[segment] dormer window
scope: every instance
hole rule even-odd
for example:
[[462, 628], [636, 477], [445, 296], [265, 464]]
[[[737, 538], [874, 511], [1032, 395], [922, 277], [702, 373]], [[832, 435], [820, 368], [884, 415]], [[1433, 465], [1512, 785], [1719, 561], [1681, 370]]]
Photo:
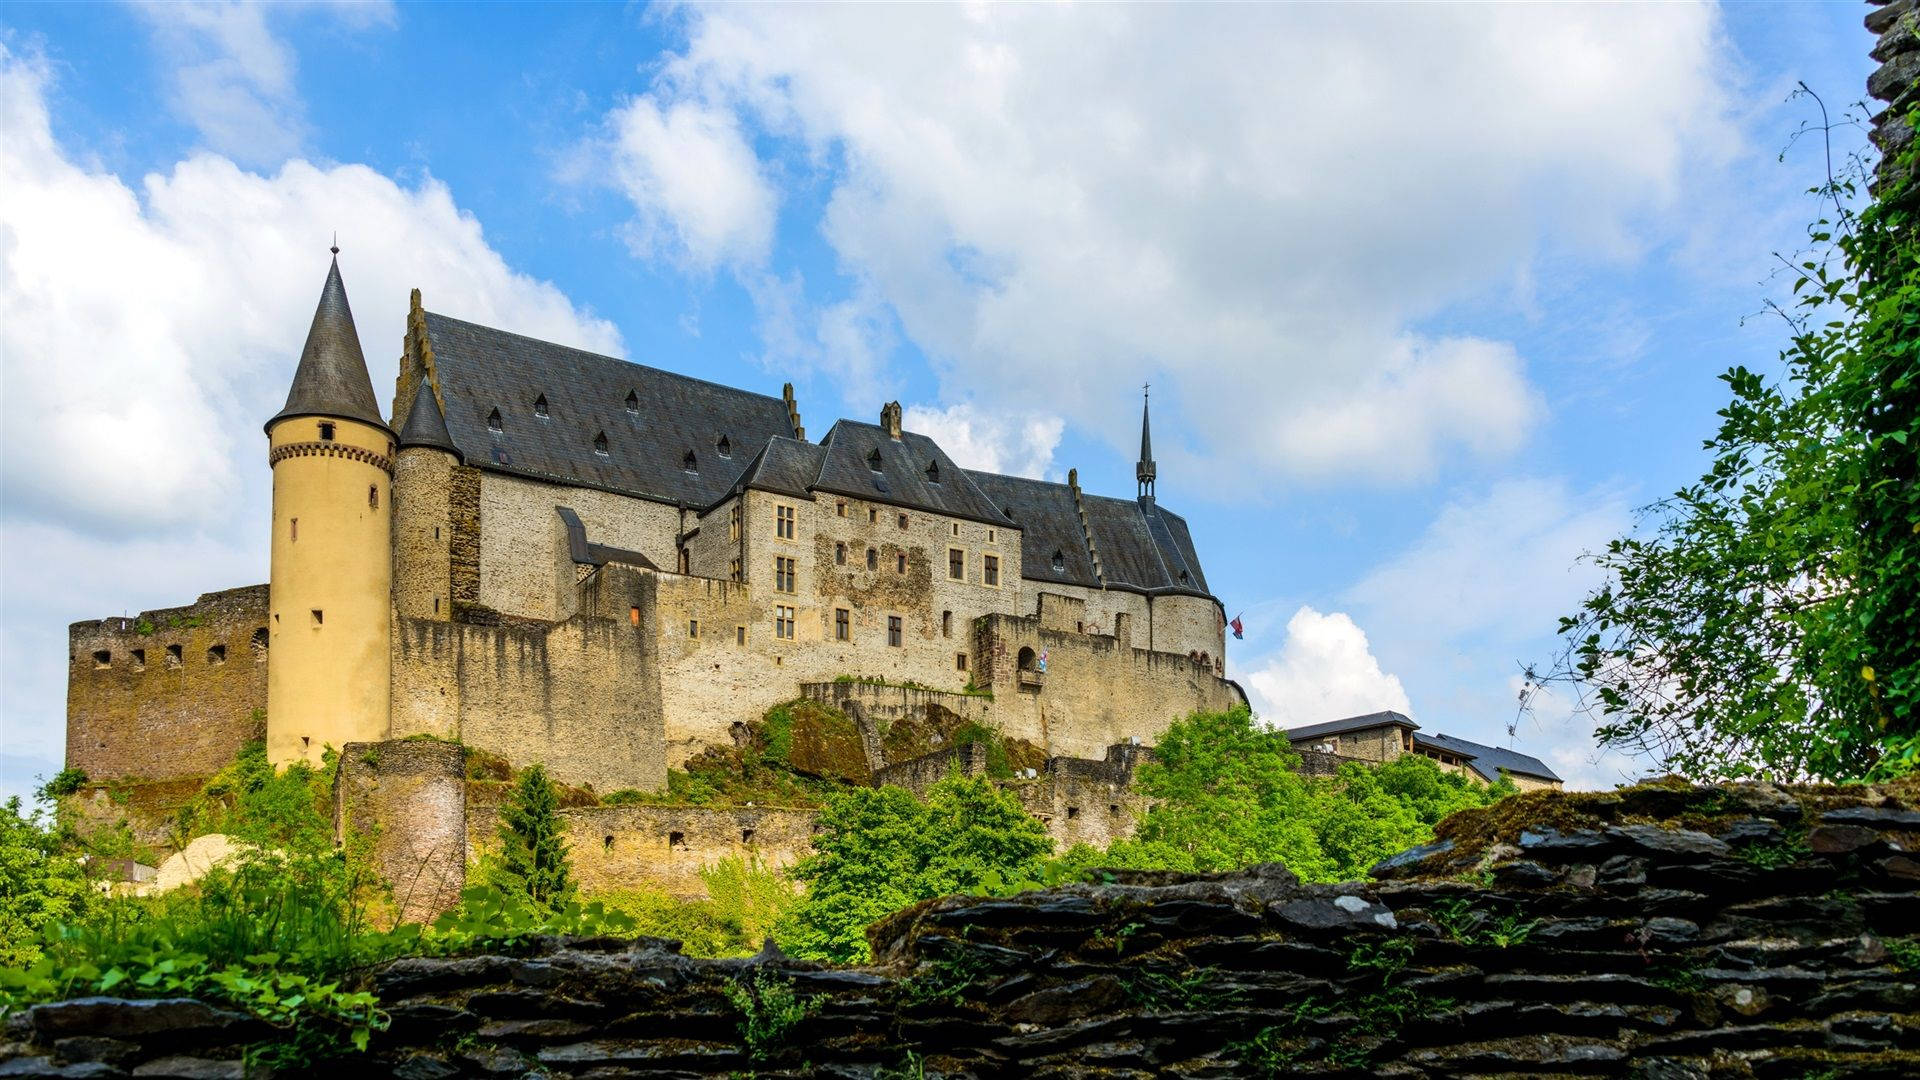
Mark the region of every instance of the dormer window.
[[625, 400], [625, 408], [630, 414], [637, 415], [639, 410], [639, 400], [636, 392], [630, 391]]
[[697, 461], [696, 456], [693, 451], [689, 450], [684, 456], [682, 464], [683, 470], [690, 472], [697, 472]]
[[604, 456], [608, 456], [609, 452], [609, 445], [607, 437], [604, 431], [600, 431], [595, 437], [593, 443], [594, 451], [597, 455]]
[[880, 452], [876, 446], [870, 453], [867, 459], [868, 467], [873, 471], [878, 472], [882, 470], [882, 458]]
[[1190, 579], [1187, 571], [1183, 570], [1179, 573], [1179, 579], [1182, 584], [1188, 583]]
[[535, 416], [542, 419], [547, 419], [549, 416], [548, 403], [544, 395], [539, 395], [533, 403], [533, 411]]
[[1064, 572], [1065, 566], [1064, 551], [1057, 549], [1052, 556], [1052, 567], [1055, 572]]
[[930, 461], [926, 470], [926, 475], [928, 482], [937, 484], [940, 483], [940, 471], [937, 461]]
[[501, 413], [498, 408], [494, 408], [489, 414], [487, 421], [487, 425], [490, 432], [497, 434], [503, 432], [503, 425]]
[[722, 435], [717, 444], [717, 451], [720, 456], [724, 458], [730, 458], [731, 454], [731, 446], [730, 441], [727, 436]]

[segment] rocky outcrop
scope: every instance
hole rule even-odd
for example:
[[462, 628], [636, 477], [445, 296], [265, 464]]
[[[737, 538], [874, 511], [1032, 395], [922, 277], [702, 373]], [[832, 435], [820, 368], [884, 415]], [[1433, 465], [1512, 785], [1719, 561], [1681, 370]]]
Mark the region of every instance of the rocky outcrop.
[[[1609, 794], [1530, 794], [1444, 822], [1440, 842], [1383, 862], [1370, 882], [1305, 886], [1279, 865], [1224, 876], [1117, 872], [1104, 881], [998, 898], [952, 897], [915, 905], [872, 928], [876, 964], [857, 970], [826, 969], [769, 953], [746, 961], [688, 959], [671, 942], [543, 940], [519, 955], [400, 959], [369, 976], [392, 1019], [366, 1055], [328, 1065], [342, 1074], [660, 1076], [1386, 1076], [1891, 1077], [1920, 1075], [1920, 782], [1882, 788], [1652, 785]], [[13, 1019], [0, 1075], [220, 1075], [261, 1027], [196, 1003], [90, 999], [37, 1007]]]
[[[1920, 11], [1913, 0], [1869, 0], [1874, 9], [1866, 16], [1865, 25], [1878, 38], [1870, 54], [1880, 65], [1867, 80], [1867, 94], [1885, 104], [1869, 135], [1882, 156], [1873, 187], [1883, 197], [1911, 177], [1913, 168], [1910, 157], [1901, 163], [1916, 134], [1908, 118], [1920, 102]], [[1909, 187], [1904, 198], [1916, 197], [1916, 191]]]

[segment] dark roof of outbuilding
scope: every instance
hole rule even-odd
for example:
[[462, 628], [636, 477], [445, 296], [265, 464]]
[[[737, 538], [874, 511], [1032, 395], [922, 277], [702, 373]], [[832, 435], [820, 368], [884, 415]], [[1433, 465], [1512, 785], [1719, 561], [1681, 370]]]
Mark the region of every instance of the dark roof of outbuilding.
[[419, 447], [443, 450], [460, 457], [460, 453], [449, 434], [432, 387], [422, 380], [417, 388], [413, 404], [399, 434], [398, 444], [400, 448]]
[[[795, 434], [783, 400], [426, 312], [424, 320], [446, 409], [445, 420], [451, 439], [470, 465], [689, 506], [709, 506], [732, 489], [756, 453], [775, 437]], [[502, 431], [489, 431], [488, 417], [498, 408]], [[536, 416], [534, 402], [544, 396], [547, 416]], [[595, 451], [600, 437], [605, 437], [605, 454]], [[630, 393], [637, 407], [626, 408]], [[684, 467], [690, 453], [695, 468]]]
[[1468, 758], [1468, 766], [1489, 782], [1498, 781], [1501, 770], [1558, 782], [1562, 779], [1538, 758], [1507, 749], [1482, 744], [1441, 734], [1429, 734], [1416, 732], [1414, 738], [1416, 745], [1423, 744], [1456, 753]]
[[1286, 729], [1285, 733], [1292, 743], [1328, 735], [1356, 731], [1391, 725], [1417, 731], [1418, 725], [1404, 715], [1394, 711], [1382, 711], [1337, 720]]
[[325, 416], [360, 421], [386, 430], [387, 426], [370, 379], [344, 287], [336, 256], [333, 260], [283, 409], [267, 422], [269, 429], [280, 420], [303, 416]]
[[[814, 489], [1001, 526], [1018, 527], [976, 485], [970, 475], [956, 464], [928, 436], [904, 431], [897, 440], [877, 425], [842, 419], [837, 421], [820, 443], [825, 452], [818, 474], [812, 485]], [[871, 468], [877, 452], [879, 469]]]
[[[981, 472], [968, 473], [976, 486], [1021, 528], [1021, 576], [1027, 579], [1095, 588], [1099, 587], [1073, 498], [1072, 489], [1067, 485], [1020, 477]], [[1062, 569], [1054, 570], [1053, 553], [1060, 552]]]

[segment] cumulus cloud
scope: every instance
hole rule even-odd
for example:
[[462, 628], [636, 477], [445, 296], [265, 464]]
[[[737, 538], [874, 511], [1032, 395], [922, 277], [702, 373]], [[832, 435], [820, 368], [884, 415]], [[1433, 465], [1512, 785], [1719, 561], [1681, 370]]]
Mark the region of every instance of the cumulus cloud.
[[1261, 720], [1278, 727], [1293, 727], [1390, 709], [1411, 715], [1411, 704], [1399, 678], [1384, 671], [1372, 652], [1366, 633], [1345, 612], [1324, 613], [1304, 605], [1288, 621], [1285, 639], [1277, 653], [1246, 676], [1246, 689]]
[[640, 254], [668, 254], [704, 271], [722, 263], [757, 267], [771, 248], [777, 199], [732, 111], [682, 101], [663, 105], [652, 96], [640, 96], [611, 116], [611, 155], [618, 184], [641, 213], [628, 229], [628, 241]]
[[966, 402], [943, 407], [914, 405], [904, 408], [903, 427], [930, 437], [964, 468], [1040, 479], [1046, 476], [1065, 426], [1061, 417], [1040, 413], [988, 412]]
[[616, 355], [621, 340], [613, 325], [575, 306], [556, 287], [514, 271], [487, 243], [479, 222], [436, 180], [405, 187], [363, 166], [288, 162], [271, 175], [247, 171], [222, 156], [199, 154], [132, 186], [77, 159], [52, 137], [46, 99], [48, 68], [0, 45], [0, 265], [0, 517], [7, 541], [0, 548], [0, 654], [8, 657], [0, 708], [8, 754], [58, 762], [62, 725], [66, 622], [189, 601], [201, 591], [263, 581], [269, 480], [260, 425], [281, 403], [326, 273], [328, 237], [339, 230], [342, 266], [376, 389], [383, 398], [396, 373], [409, 289], [418, 286], [433, 309]]
[[172, 67], [168, 74], [170, 103], [175, 112], [195, 126], [206, 146], [248, 164], [275, 163], [301, 149], [308, 131], [296, 85], [297, 62], [293, 50], [273, 32], [268, 20], [306, 11], [318, 13], [341, 26], [354, 29], [394, 24], [393, 6], [381, 0], [321, 0], [317, 2], [268, 4], [219, 0], [159, 3], [154, 0], [138, 0], [133, 7], [145, 18], [162, 53]]
[[[710, 198], [674, 197], [671, 184], [628, 185], [642, 229], [670, 220], [688, 245], [713, 252], [761, 251], [727, 238], [766, 235], [760, 200], [727, 197], [776, 165], [828, 192], [818, 224], [852, 290], [870, 290], [941, 373], [946, 396], [996, 410], [1045, 396], [1050, 408], [1090, 431], [1118, 431], [1143, 377], [1172, 383], [1164, 458], [1207, 457], [1223, 485], [1258, 476], [1419, 478], [1452, 455], [1499, 456], [1524, 443], [1545, 411], [1521, 358], [1505, 343], [1422, 331], [1422, 322], [1454, 303], [1510, 286], [1536, 252], [1630, 258], [1645, 220], [1669, 208], [1692, 163], [1730, 150], [1716, 12], [1708, 6], [1395, 9], [1389, 18], [1360, 18], [1347, 8], [958, 5], [846, 10], [730, 5], [679, 9], [688, 41], [613, 125], [640, 118], [649, 143], [665, 143], [678, 114], [689, 137], [719, 143]], [[761, 146], [758, 164], [731, 149]]]

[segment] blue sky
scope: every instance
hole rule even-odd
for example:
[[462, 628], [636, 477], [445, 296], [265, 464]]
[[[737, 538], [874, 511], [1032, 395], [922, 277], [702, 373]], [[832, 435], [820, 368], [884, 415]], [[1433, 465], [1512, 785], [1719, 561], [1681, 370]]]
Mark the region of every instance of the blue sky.
[[[1555, 622], [1594, 581], [1577, 557], [1633, 524], [1631, 511], [1695, 475], [1728, 365], [1772, 368], [1781, 333], [1760, 311], [1773, 252], [1794, 250], [1816, 208], [1804, 192], [1822, 176], [1817, 143], [1782, 149], [1815, 107], [1788, 94], [1803, 79], [1837, 112], [1861, 97], [1869, 63], [1862, 5], [1330, 7], [705, 7], [11, 4], [0, 27], [0, 793], [24, 791], [60, 766], [67, 622], [186, 602], [201, 592], [265, 580], [267, 475], [258, 424], [279, 405], [338, 229], [345, 275], [378, 388], [390, 385], [409, 287], [432, 309], [766, 392], [793, 380], [811, 431], [893, 399], [964, 464], [1059, 478], [1075, 466], [1090, 490], [1129, 495], [1141, 382], [1153, 382], [1161, 500], [1190, 518], [1216, 592], [1249, 626], [1228, 660], [1266, 718], [1292, 725], [1391, 706], [1446, 734], [1506, 744], [1520, 662], [1550, 657]], [[1605, 785], [1645, 766], [1593, 752], [1589, 725], [1560, 701], [1544, 700], [1512, 741], [1582, 785]]]

